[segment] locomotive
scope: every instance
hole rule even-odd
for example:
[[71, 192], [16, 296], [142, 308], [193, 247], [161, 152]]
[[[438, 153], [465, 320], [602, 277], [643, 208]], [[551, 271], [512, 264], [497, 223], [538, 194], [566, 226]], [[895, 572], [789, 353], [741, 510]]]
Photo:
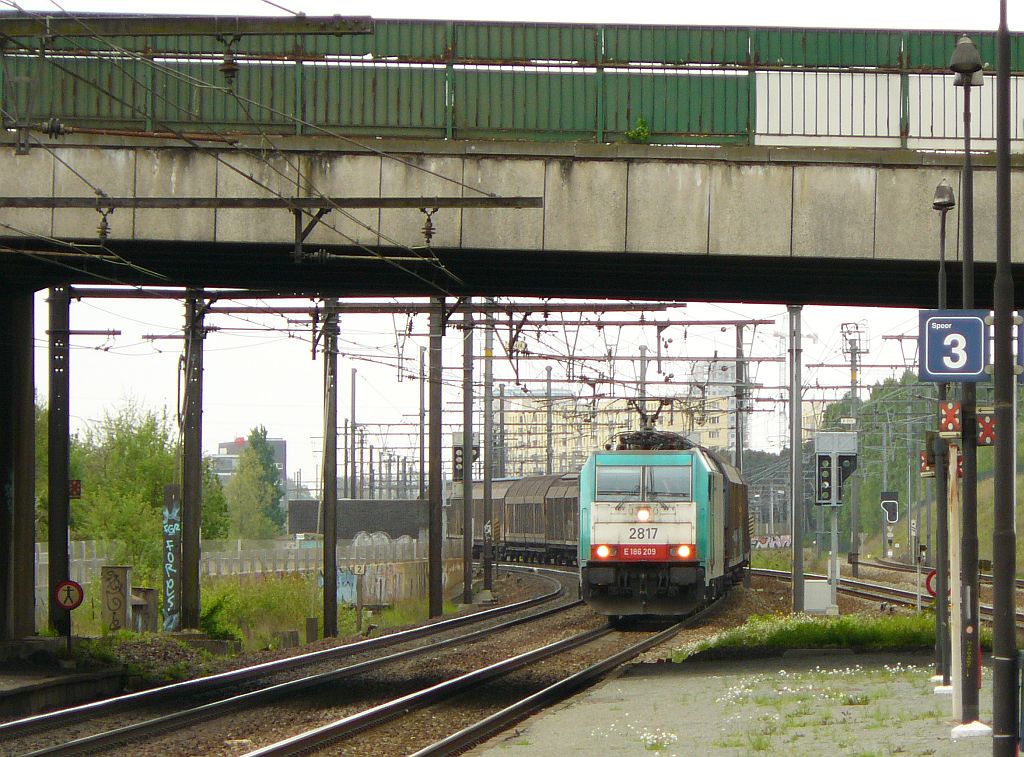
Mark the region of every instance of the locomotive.
[[[750, 558], [750, 527], [748, 519], [747, 486], [738, 470], [713, 452], [690, 442], [682, 435], [650, 429], [620, 434], [608, 449], [591, 454], [581, 472], [494, 481], [492, 485], [492, 538], [497, 559], [579, 565], [580, 596], [599, 613], [615, 617], [640, 615], [685, 615], [725, 592], [730, 584], [741, 578]], [[482, 555], [484, 529], [482, 487], [474, 486], [473, 557]], [[447, 532], [451, 538], [462, 535], [462, 499], [453, 498], [447, 511]]]
[[579, 476], [579, 533], [578, 558], [581, 596], [596, 612], [615, 617], [646, 615], [670, 616], [687, 614], [724, 593], [730, 584], [740, 579], [750, 560], [750, 527], [748, 519], [747, 485], [736, 468], [709, 450], [694, 444], [679, 434], [647, 429], [620, 434], [615, 444], [589, 457]]

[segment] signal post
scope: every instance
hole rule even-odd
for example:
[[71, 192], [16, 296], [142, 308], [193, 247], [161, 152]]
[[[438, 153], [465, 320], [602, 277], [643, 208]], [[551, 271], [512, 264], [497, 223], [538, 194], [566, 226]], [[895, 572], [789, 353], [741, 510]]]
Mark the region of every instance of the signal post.
[[838, 613], [837, 595], [839, 580], [838, 547], [838, 509], [841, 504], [843, 484], [857, 468], [857, 432], [820, 432], [815, 435], [816, 505], [831, 507], [831, 550], [829, 576], [830, 592], [830, 613]]

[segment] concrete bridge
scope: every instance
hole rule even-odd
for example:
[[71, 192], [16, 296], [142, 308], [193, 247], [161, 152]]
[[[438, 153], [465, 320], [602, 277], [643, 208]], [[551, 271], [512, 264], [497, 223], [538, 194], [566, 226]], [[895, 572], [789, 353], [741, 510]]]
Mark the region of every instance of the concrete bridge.
[[[521, 295], [928, 306], [934, 303], [939, 221], [930, 204], [937, 183], [946, 178], [959, 196], [961, 157], [907, 150], [736, 146], [686, 147], [377, 139], [369, 149], [310, 138], [279, 138], [270, 152], [252, 138], [227, 149], [201, 149], [78, 138], [22, 156], [9, 148], [0, 152], [0, 172], [14, 180], [0, 205], [4, 244], [41, 254], [2, 258], [7, 282], [30, 290], [59, 281], [237, 287], [338, 295]], [[986, 302], [994, 252], [994, 170], [991, 155], [975, 158], [975, 257], [978, 262], [978, 303]], [[951, 302], [958, 300], [959, 215], [951, 216], [947, 259], [952, 262]], [[307, 236], [297, 235], [295, 217], [301, 207], [303, 226], [318, 209], [322, 217]], [[49, 239], [75, 243], [85, 252], [53, 248], [54, 256], [43, 254]], [[532, 198], [539, 207], [505, 207], [501, 199]], [[1024, 263], [1024, 241], [1014, 236], [1013, 260]], [[423, 231], [427, 209], [434, 209], [429, 249]], [[1020, 159], [1014, 159], [1013, 187], [1021, 188]], [[1024, 208], [1024, 192], [1016, 191], [1013, 207]]]

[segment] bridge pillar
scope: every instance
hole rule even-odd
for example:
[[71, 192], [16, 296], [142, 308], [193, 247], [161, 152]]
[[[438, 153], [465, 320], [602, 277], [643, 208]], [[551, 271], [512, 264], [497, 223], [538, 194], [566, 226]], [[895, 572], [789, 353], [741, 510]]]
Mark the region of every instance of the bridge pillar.
[[35, 430], [33, 376], [33, 292], [0, 292], [0, 578], [0, 640], [34, 635], [35, 451]]

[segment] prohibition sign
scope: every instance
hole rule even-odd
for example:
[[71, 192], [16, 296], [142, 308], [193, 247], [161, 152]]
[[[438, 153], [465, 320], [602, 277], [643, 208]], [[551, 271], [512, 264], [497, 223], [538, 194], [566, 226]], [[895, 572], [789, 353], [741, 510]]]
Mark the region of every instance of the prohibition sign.
[[65, 610], [70, 611], [75, 609], [82, 604], [84, 597], [84, 592], [80, 584], [74, 581], [69, 580], [65, 580], [58, 583], [54, 590], [54, 598], [56, 603]]

